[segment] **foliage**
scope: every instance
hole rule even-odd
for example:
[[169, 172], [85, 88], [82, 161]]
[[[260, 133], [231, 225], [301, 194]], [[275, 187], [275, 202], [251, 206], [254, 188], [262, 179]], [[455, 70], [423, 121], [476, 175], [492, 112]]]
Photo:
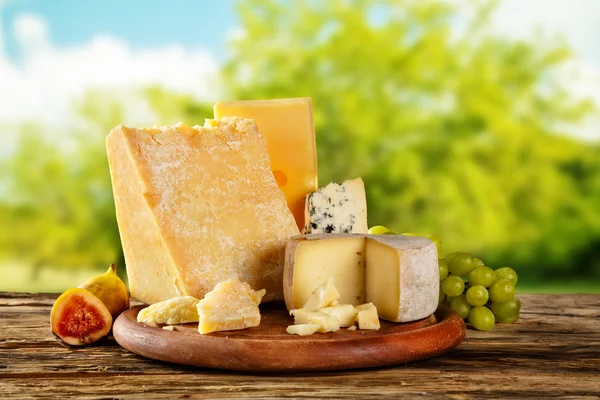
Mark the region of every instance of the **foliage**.
[[[303, 96], [313, 97], [321, 184], [362, 175], [367, 185], [370, 225], [384, 224], [398, 231], [439, 234], [444, 240], [446, 251], [462, 250], [476, 253], [493, 266], [513, 265], [522, 277], [548, 275], [600, 276], [600, 198], [600, 146], [596, 143], [585, 143], [565, 135], [561, 127], [578, 124], [596, 108], [591, 102], [574, 100], [554, 72], [570, 55], [567, 45], [538, 39], [532, 43], [495, 36], [487, 29], [494, 2], [461, 3], [440, 1], [344, 0], [287, 2], [272, 0], [250, 0], [239, 3], [239, 15], [245, 34], [231, 43], [232, 57], [222, 70], [230, 99], [252, 99]], [[72, 128], [69, 143], [53, 144], [50, 129], [30, 124], [21, 128], [22, 141], [15, 155], [0, 170], [0, 191], [11, 194], [0, 201], [0, 257], [19, 257], [36, 266], [50, 265], [77, 268], [83, 265], [104, 267], [107, 263], [122, 259], [104, 145], [104, 135], [127, 118], [123, 102], [107, 93], [92, 93], [77, 107], [84, 124]], [[211, 106], [154, 86], [143, 93], [157, 118], [147, 124], [171, 124], [180, 121], [198, 125], [213, 114]]]
[[[474, 251], [493, 264], [509, 262], [534, 275], [569, 268], [574, 256], [589, 264], [591, 252], [600, 238], [599, 147], [564, 136], [559, 127], [576, 124], [596, 109], [590, 101], [575, 101], [556, 76], [555, 69], [571, 56], [566, 44], [539, 40], [531, 43], [494, 36], [487, 29], [494, 2], [472, 2], [464, 6], [442, 1], [359, 1], [297, 2], [292, 10], [284, 3], [272, 0], [254, 0], [238, 4], [245, 35], [233, 43], [233, 57], [223, 71], [233, 98], [266, 98], [311, 96], [314, 102], [321, 184], [361, 175], [367, 184], [370, 225], [385, 224], [397, 231], [435, 232], [445, 240], [447, 250]], [[583, 264], [578, 272], [600, 274], [600, 261], [596, 257], [595, 266]]]

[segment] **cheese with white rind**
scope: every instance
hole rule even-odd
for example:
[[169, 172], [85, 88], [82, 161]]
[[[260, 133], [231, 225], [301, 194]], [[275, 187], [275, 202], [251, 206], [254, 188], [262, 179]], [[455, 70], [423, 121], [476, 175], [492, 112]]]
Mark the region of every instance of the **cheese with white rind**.
[[320, 325], [316, 324], [311, 324], [305, 323], [307, 324], [303, 324], [291, 325], [286, 328], [286, 332], [290, 334], [295, 334], [300, 336], [304, 336], [311, 335], [317, 332], [320, 327]]
[[358, 312], [356, 320], [360, 329], [367, 330], [376, 330], [380, 329], [380, 324], [377, 309], [372, 303], [368, 303], [355, 307]]
[[365, 302], [364, 236], [358, 235], [319, 234], [298, 236], [288, 241], [285, 254], [284, 281], [283, 287], [285, 300], [288, 310], [302, 308], [316, 288], [324, 284], [328, 278], [332, 277], [340, 296], [338, 303], [357, 305]]
[[305, 223], [302, 233], [306, 234], [313, 233], [368, 233], [366, 197], [364, 183], [360, 177], [352, 180], [345, 181], [341, 184], [333, 182], [306, 196], [305, 205]]
[[[284, 295], [288, 309], [299, 308], [309, 292], [332, 276], [340, 293], [340, 302], [356, 305], [371, 301], [376, 307], [380, 318], [395, 322], [407, 322], [424, 318], [432, 314], [438, 306], [439, 292], [439, 269], [435, 244], [427, 238], [393, 235], [321, 234], [319, 235], [302, 235], [291, 238], [286, 248], [286, 260], [284, 270]], [[353, 302], [347, 298], [358, 298], [362, 300]], [[362, 262], [348, 262], [358, 258]]]
[[353, 326], [355, 322], [359, 311], [354, 306], [349, 304], [342, 305], [332, 306], [320, 309], [319, 312], [334, 316], [338, 321], [340, 327], [348, 327]]
[[255, 287], [268, 289], [265, 301], [282, 299], [282, 280], [285, 244], [290, 237], [299, 233], [294, 217], [271, 171], [265, 139], [252, 120], [229, 117], [219, 120], [207, 120], [204, 126], [189, 127], [183, 124], [170, 127], [135, 129], [119, 126], [112, 130], [106, 140], [118, 222], [132, 297], [149, 304], [175, 297], [179, 293], [201, 298], [220, 282], [237, 277]]
[[137, 321], [142, 323], [165, 324], [180, 324], [185, 323], [198, 322], [198, 318], [197, 305], [200, 299], [190, 296], [174, 297], [168, 300], [156, 303], [145, 308], [140, 311], [137, 316]]
[[333, 277], [329, 277], [325, 284], [316, 288], [311, 295], [302, 308], [308, 311], [313, 311], [321, 309], [329, 306], [334, 302], [338, 300], [340, 296], [338, 290], [337, 290], [333, 280]]
[[395, 322], [408, 322], [428, 317], [437, 309], [439, 301], [439, 269], [437, 248], [431, 240], [425, 238], [397, 235], [367, 235], [366, 240], [366, 301], [372, 302], [376, 307], [380, 318]]

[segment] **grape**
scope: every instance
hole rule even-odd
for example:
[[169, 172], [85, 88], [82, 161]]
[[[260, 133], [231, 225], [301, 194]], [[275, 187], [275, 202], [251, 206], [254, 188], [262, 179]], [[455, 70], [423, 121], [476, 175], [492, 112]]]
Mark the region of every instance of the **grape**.
[[491, 286], [489, 292], [491, 301], [497, 303], [506, 303], [514, 298], [515, 290], [514, 284], [510, 280], [506, 279], [501, 279], [495, 281]]
[[486, 266], [475, 267], [469, 274], [468, 277], [468, 282], [472, 285], [480, 285], [486, 288], [490, 287], [492, 283], [493, 283], [495, 279], [495, 275], [494, 271], [490, 268]]
[[471, 306], [467, 301], [464, 294], [454, 297], [450, 301], [450, 308], [458, 314], [462, 319], [466, 319], [470, 314]]
[[459, 276], [467, 276], [475, 267], [483, 266], [483, 262], [479, 259], [469, 254], [465, 253], [461, 253], [453, 258], [448, 264], [450, 272], [454, 275]]
[[506, 324], [511, 324], [515, 322], [520, 318], [520, 314], [516, 314], [515, 316], [509, 317], [503, 318], [505, 317], [496, 317], [496, 319], [497, 323]]
[[514, 315], [519, 315], [521, 306], [519, 298], [515, 296], [512, 300], [504, 303], [491, 303], [491, 309], [492, 311], [498, 319], [503, 318], [510, 318], [516, 316]]
[[496, 269], [495, 272], [496, 279], [507, 279], [511, 281], [514, 285], [516, 285], [518, 281], [518, 276], [515, 270], [511, 268], [507, 267], [503, 267], [503, 268]]
[[484, 306], [478, 306], [472, 308], [469, 314], [468, 319], [472, 326], [476, 329], [481, 331], [485, 331], [490, 330], [494, 327], [495, 321], [494, 315], [491, 310]]
[[385, 232], [384, 235], [397, 235], [397, 233], [392, 231], [387, 231], [389, 232]]
[[439, 291], [439, 304], [443, 304], [446, 299], [446, 295], [443, 293], [441, 285], [440, 284]]
[[453, 252], [448, 254], [444, 258], [446, 262], [449, 263], [457, 256], [465, 253], [457, 252]]
[[445, 295], [453, 297], [458, 296], [463, 293], [464, 289], [464, 283], [460, 277], [456, 276], [449, 276], [443, 280], [441, 286]]
[[438, 261], [439, 269], [439, 273], [440, 281], [442, 281], [447, 277], [449, 272], [447, 263], [443, 260], [445, 259], [439, 259]]
[[387, 227], [378, 225], [379, 226], [374, 226], [370, 228], [369, 227], [368, 234], [384, 234], [391, 231]]
[[482, 306], [486, 304], [489, 298], [489, 294], [487, 290], [484, 286], [476, 285], [469, 288], [466, 293], [466, 299], [469, 304], [473, 306]]
[[442, 241], [438, 236], [430, 234], [426, 234], [428, 235], [424, 235], [424, 237], [429, 239], [434, 242], [436, 246], [438, 254], [438, 258], [443, 258], [443, 245]]
[[408, 232], [404, 232], [406, 233], [402, 233], [401, 235], [406, 236], [420, 236], [414, 233]]

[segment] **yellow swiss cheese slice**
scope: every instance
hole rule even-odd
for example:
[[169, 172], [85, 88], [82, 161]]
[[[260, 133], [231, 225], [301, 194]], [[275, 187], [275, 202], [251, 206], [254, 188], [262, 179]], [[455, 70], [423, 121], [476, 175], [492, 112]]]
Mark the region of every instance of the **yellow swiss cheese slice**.
[[218, 102], [214, 107], [215, 118], [219, 119], [226, 116], [232, 116], [253, 119], [266, 139], [271, 169], [278, 185], [285, 195], [288, 205], [294, 216], [298, 227], [304, 226], [304, 198], [317, 189], [317, 158], [311, 98], [293, 98], [286, 99], [242, 101], [226, 101]]

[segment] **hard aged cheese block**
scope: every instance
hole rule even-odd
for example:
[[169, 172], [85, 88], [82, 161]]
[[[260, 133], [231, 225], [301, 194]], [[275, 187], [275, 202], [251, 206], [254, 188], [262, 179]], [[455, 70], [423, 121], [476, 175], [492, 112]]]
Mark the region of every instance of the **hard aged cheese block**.
[[145, 323], [166, 324], [177, 324], [195, 322], [199, 320], [197, 309], [197, 305], [200, 299], [190, 296], [177, 297], [154, 304], [141, 310], [137, 316], [137, 321]]
[[364, 254], [365, 240], [363, 236], [357, 235], [323, 234], [297, 236], [289, 241], [286, 248], [284, 276], [284, 291], [286, 303], [289, 310], [302, 308], [306, 303], [315, 289], [326, 283], [328, 279], [332, 277], [339, 294], [338, 303], [357, 305], [365, 302], [365, 283]]
[[345, 181], [341, 184], [332, 183], [308, 195], [305, 201], [305, 224], [303, 228], [303, 233], [368, 233], [366, 195], [363, 181], [360, 177], [352, 180]]
[[265, 290], [253, 291], [249, 284], [235, 279], [230, 280], [220, 283], [197, 304], [197, 310], [199, 317], [199, 324], [198, 329], [201, 334], [219, 331], [236, 330], [259, 326], [261, 320], [259, 306], [261, 300], [265, 294]]
[[427, 317], [434, 312], [438, 305], [439, 289], [439, 271], [436, 248], [433, 242], [425, 238], [394, 235], [321, 234], [296, 236], [290, 239], [286, 248], [286, 260], [284, 272], [284, 294], [288, 310], [302, 307], [314, 289], [322, 285], [328, 279], [332, 277], [340, 294], [340, 303], [358, 305], [367, 302], [372, 302], [376, 308], [380, 318], [395, 322], [407, 322]]
[[285, 195], [290, 209], [294, 215], [299, 229], [304, 223], [303, 209], [305, 196], [317, 189], [317, 158], [313, 118], [312, 103], [310, 98], [292, 98], [286, 99], [239, 101], [226, 101], [218, 102], [214, 107], [215, 118], [231, 116], [253, 119], [265, 137], [270, 158], [270, 164], [277, 183]]
[[287, 206], [285, 197], [277, 185], [269, 166], [269, 159], [264, 138], [252, 120], [236, 118], [224, 118], [218, 121], [208, 119], [204, 127], [182, 125], [143, 129], [133, 129], [118, 125], [107, 137], [107, 147], [118, 221], [132, 296], [149, 304], [169, 299], [181, 294], [201, 298], [218, 283], [236, 276], [254, 287], [267, 288], [266, 300], [282, 299], [281, 290], [285, 244], [288, 238], [299, 233], [293, 216]]

